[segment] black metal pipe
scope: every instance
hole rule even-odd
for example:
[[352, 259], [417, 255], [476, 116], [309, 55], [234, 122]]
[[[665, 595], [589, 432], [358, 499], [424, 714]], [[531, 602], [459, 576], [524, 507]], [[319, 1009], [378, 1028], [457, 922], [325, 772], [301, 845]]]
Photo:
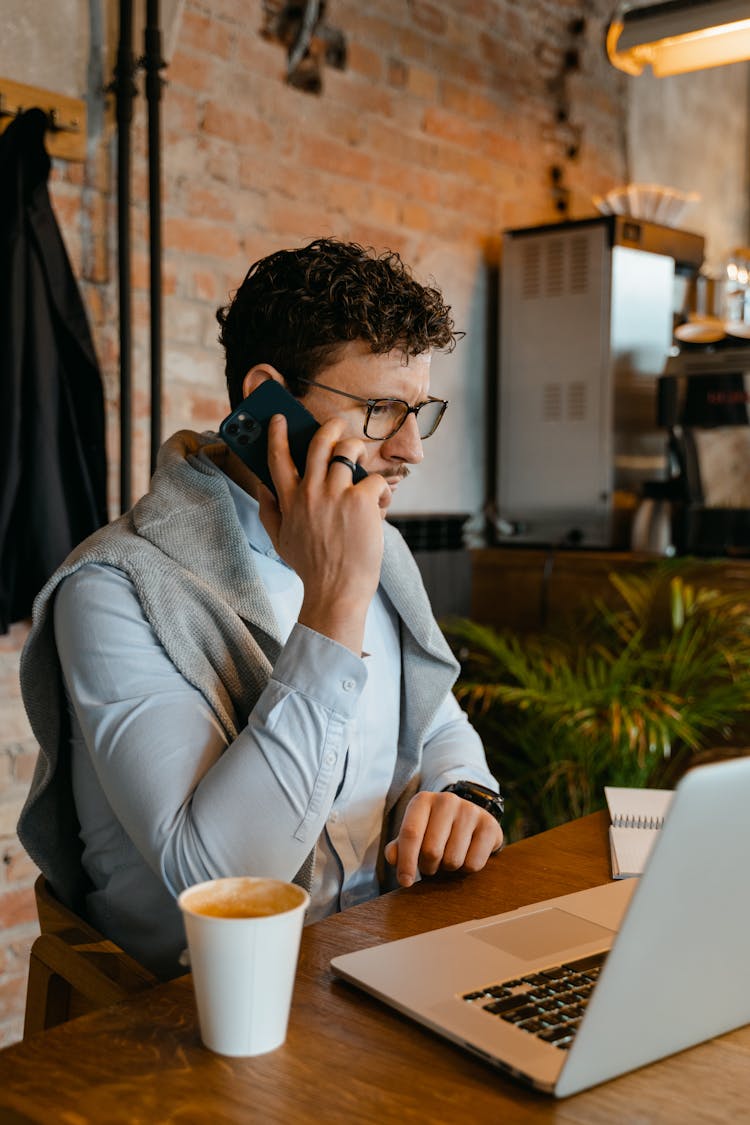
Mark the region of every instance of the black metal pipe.
[[162, 393], [162, 250], [161, 227], [161, 139], [160, 102], [163, 83], [159, 73], [166, 65], [162, 55], [158, 0], [147, 0], [147, 11], [144, 35], [144, 50], [145, 86], [148, 109], [149, 228], [150, 282], [150, 349], [151, 371], [151, 473], [155, 467], [157, 454], [161, 443]]
[[116, 97], [117, 141], [117, 210], [118, 256], [120, 378], [120, 508], [124, 513], [131, 505], [132, 378], [132, 320], [130, 210], [132, 105], [136, 90], [133, 78], [135, 67], [132, 49], [133, 29], [132, 0], [119, 0], [119, 37], [114, 80], [111, 87]]

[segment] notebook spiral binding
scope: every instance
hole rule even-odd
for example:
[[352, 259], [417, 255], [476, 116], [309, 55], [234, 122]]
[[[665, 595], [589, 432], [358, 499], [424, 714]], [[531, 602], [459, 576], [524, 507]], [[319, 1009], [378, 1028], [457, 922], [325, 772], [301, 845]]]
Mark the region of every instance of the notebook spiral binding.
[[614, 827], [646, 829], [657, 829], [663, 827], [665, 819], [663, 816], [644, 816], [636, 814], [620, 814], [613, 818], [612, 823]]

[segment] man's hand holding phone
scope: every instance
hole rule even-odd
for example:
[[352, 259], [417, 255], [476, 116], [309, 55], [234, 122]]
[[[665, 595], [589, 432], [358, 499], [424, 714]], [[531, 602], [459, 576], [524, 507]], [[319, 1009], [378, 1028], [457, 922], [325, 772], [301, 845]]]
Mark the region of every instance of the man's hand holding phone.
[[391, 491], [383, 476], [373, 473], [355, 484], [349, 464], [330, 460], [337, 455], [356, 464], [366, 447], [361, 438], [343, 437], [344, 422], [334, 417], [319, 428], [310, 442], [304, 476], [300, 475], [290, 452], [285, 416], [275, 415], [268, 425], [268, 465], [277, 495], [261, 485], [260, 516], [279, 555], [301, 577], [305, 592], [299, 622], [349, 647], [357, 655], [361, 654], [366, 614], [379, 582], [383, 548], [382, 516], [391, 499]]

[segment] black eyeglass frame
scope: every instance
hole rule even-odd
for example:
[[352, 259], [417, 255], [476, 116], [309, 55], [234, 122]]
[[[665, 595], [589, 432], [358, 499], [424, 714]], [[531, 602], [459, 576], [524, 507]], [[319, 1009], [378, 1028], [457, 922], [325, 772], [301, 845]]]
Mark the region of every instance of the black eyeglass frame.
[[[367, 406], [367, 413], [363, 425], [364, 435], [370, 440], [378, 440], [385, 441], [390, 439], [402, 428], [410, 414], [414, 414], [416, 418], [423, 407], [436, 403], [441, 403], [442, 408], [428, 434], [424, 435], [420, 434], [420, 440], [426, 440], [433, 435], [441, 422], [450, 400], [444, 400], [430, 395], [427, 400], [412, 406], [404, 400], [393, 398], [364, 398], [299, 376], [297, 381], [307, 386], [316, 387], [352, 400]], [[397, 426], [384, 436], [375, 438], [368, 434], [367, 430], [371, 417], [372, 411], [375, 407], [387, 403], [397, 403], [405, 408], [404, 416]]]

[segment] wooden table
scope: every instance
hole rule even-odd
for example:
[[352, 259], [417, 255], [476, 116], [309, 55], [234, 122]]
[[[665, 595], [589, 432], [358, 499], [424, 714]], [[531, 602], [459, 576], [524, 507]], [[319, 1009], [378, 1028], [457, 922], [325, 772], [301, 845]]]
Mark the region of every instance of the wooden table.
[[211, 1054], [200, 1044], [190, 978], [181, 978], [132, 999], [78, 1019], [0, 1052], [0, 1121], [5, 1125], [64, 1123], [68, 1125], [227, 1125], [234, 1122], [288, 1125], [343, 1123], [500, 1123], [512, 1125], [549, 1121], [593, 1125], [663, 1123], [731, 1122], [750, 1121], [750, 1026], [559, 1103], [516, 1085], [486, 1065], [331, 975], [330, 957], [374, 943], [519, 906], [608, 881], [610, 872], [604, 814], [596, 814], [506, 848], [480, 875], [424, 881], [305, 929], [287, 1042], [278, 1051], [254, 1059], [232, 1060]]

